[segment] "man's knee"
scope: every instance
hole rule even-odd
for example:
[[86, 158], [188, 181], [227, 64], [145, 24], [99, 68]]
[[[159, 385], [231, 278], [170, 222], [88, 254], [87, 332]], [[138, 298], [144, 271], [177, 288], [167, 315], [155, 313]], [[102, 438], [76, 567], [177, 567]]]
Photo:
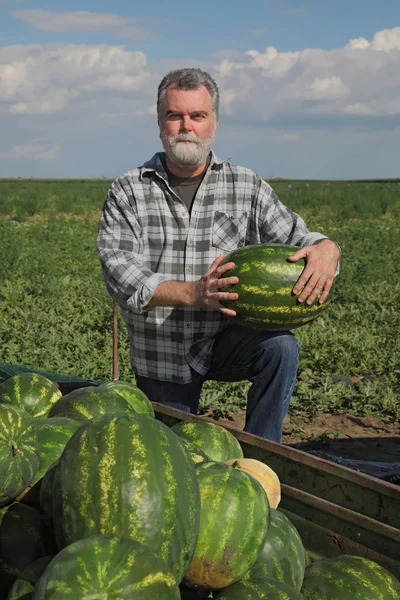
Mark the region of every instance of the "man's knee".
[[260, 350], [254, 363], [253, 367], [257, 369], [262, 369], [266, 366], [276, 365], [277, 369], [281, 364], [288, 371], [292, 370], [297, 371], [299, 350], [300, 346], [298, 341], [294, 335], [290, 333], [275, 336], [264, 340], [260, 345]]

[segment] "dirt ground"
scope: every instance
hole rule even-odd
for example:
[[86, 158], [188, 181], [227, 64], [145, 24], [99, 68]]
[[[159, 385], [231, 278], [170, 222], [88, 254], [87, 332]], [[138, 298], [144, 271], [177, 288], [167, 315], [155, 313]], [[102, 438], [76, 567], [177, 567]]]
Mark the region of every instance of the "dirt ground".
[[[400, 422], [390, 422], [374, 417], [359, 417], [348, 414], [319, 414], [313, 422], [307, 422], [298, 416], [285, 418], [283, 426], [283, 443], [292, 446], [354, 469], [400, 484]], [[219, 419], [217, 423], [243, 429], [245, 412], [239, 412], [231, 415], [230, 419]]]

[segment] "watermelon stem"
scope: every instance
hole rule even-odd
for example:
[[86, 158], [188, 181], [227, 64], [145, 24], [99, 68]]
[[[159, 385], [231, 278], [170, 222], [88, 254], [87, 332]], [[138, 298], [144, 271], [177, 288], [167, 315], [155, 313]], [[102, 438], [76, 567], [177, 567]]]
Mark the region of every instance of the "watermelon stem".
[[15, 442], [11, 441], [12, 455], [14, 458], [19, 452], [19, 450]]

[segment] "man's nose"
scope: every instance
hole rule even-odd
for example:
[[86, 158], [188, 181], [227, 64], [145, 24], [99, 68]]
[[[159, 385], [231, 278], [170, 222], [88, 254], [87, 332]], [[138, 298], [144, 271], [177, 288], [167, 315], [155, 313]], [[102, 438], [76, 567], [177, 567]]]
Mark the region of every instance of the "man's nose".
[[192, 126], [191, 119], [189, 115], [183, 115], [181, 122], [181, 130], [184, 131], [190, 131], [192, 130]]

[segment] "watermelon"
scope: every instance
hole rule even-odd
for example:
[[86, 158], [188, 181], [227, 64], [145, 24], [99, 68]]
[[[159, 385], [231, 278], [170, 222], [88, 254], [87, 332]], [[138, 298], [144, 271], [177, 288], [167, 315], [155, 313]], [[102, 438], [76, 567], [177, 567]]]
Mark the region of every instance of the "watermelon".
[[133, 407], [136, 413], [155, 417], [154, 409], [146, 394], [135, 385], [129, 382], [119, 381], [111, 381], [101, 384], [98, 388], [99, 390], [112, 391], [116, 392], [125, 398]]
[[52, 464], [58, 460], [67, 442], [73, 434], [80, 426], [81, 422], [65, 417], [57, 417], [45, 419], [38, 419], [33, 422], [32, 427], [36, 433], [38, 438], [40, 459], [38, 471], [35, 477], [36, 480], [41, 479]]
[[387, 570], [373, 561], [359, 556], [347, 555], [343, 555], [334, 558], [317, 560], [306, 568], [302, 591], [305, 600], [342, 600], [346, 598], [354, 600], [400, 600], [400, 582]]
[[129, 402], [118, 393], [111, 391], [101, 391], [95, 385], [76, 389], [61, 397], [52, 408], [49, 414], [49, 418], [58, 417], [67, 417], [81, 422], [107, 413], [133, 415], [137, 413]]
[[53, 487], [57, 463], [55, 463], [48, 469], [41, 481], [39, 501], [40, 505], [40, 509], [43, 515], [46, 524], [50, 530], [54, 531], [53, 518]]
[[233, 322], [243, 326], [261, 330], [288, 330], [300, 327], [312, 321], [326, 310], [329, 302], [320, 304], [316, 301], [311, 305], [297, 302], [299, 294], [295, 295], [292, 291], [305, 266], [305, 259], [292, 263], [288, 261], [288, 257], [298, 251], [299, 247], [290, 245], [278, 244], [254, 244], [237, 249], [225, 256], [224, 263], [234, 261], [235, 267], [223, 275], [227, 277], [238, 276], [238, 284], [228, 287], [227, 291], [236, 292], [239, 296], [237, 300], [231, 301], [221, 301], [224, 306], [237, 311]]
[[203, 420], [188, 420], [179, 422], [172, 427], [172, 431], [177, 435], [193, 443], [201, 449], [210, 460], [224, 462], [230, 459], [237, 458], [243, 458], [243, 452], [239, 442], [228, 430], [221, 426], [211, 422]]
[[191, 442], [185, 438], [178, 437], [180, 442], [190, 455], [194, 463], [197, 464], [204, 461], [208, 461], [209, 459], [205, 453], [195, 444]]
[[63, 550], [48, 564], [36, 586], [32, 600], [73, 600], [88, 599], [128, 600], [136, 598], [142, 600], [180, 600], [179, 590], [175, 578], [162, 561], [147, 548], [134, 540], [122, 539], [109, 535], [97, 535], [75, 542]]
[[60, 390], [56, 383], [42, 375], [34, 373], [23, 373], [11, 377], [7, 379], [0, 384], [0, 402], [16, 405], [30, 413], [33, 417], [44, 418], [48, 415], [51, 408], [62, 395]]
[[0, 597], [7, 594], [15, 581], [29, 565], [43, 556], [55, 554], [56, 550], [55, 540], [48, 529], [40, 512], [35, 508], [16, 502], [9, 507], [2, 520], [0, 528]]
[[14, 499], [31, 483], [35, 476], [39, 466], [39, 448], [37, 436], [31, 426], [33, 417], [23, 409], [9, 404], [0, 404], [0, 506], [10, 503]]
[[165, 562], [180, 582], [193, 554], [199, 528], [199, 491], [194, 463], [175, 435], [167, 426], [153, 418], [145, 415], [126, 416], [118, 415], [105, 415], [85, 422], [68, 442], [57, 465], [53, 487], [53, 514], [55, 530], [59, 548], [95, 534], [113, 534], [134, 539], [144, 544]]
[[202, 462], [195, 467], [199, 484], [201, 501], [200, 516], [200, 529], [194, 554], [185, 575], [185, 582], [190, 586], [205, 589], [221, 589], [242, 578], [256, 560], [262, 548], [268, 531], [270, 519], [270, 511], [268, 499], [261, 485], [250, 475], [242, 471], [233, 469], [223, 463], [211, 462]]
[[246, 581], [242, 580], [226, 588], [215, 596], [215, 600], [303, 600], [302, 594], [290, 587], [276, 580], [260, 579], [250, 581]]
[[306, 555], [304, 547], [298, 531], [286, 515], [278, 510], [271, 509], [271, 515], [270, 527], [262, 549], [256, 561], [245, 576], [246, 580], [251, 580], [263, 578], [276, 580], [300, 591], [302, 586], [304, 576]]
[[17, 579], [14, 583], [7, 597], [7, 600], [31, 600], [34, 590], [34, 585], [23, 579]]
[[37, 582], [43, 571], [50, 561], [52, 560], [53, 556], [45, 556], [37, 560], [27, 567], [13, 584], [7, 597], [7, 600], [30, 600], [34, 591]]

